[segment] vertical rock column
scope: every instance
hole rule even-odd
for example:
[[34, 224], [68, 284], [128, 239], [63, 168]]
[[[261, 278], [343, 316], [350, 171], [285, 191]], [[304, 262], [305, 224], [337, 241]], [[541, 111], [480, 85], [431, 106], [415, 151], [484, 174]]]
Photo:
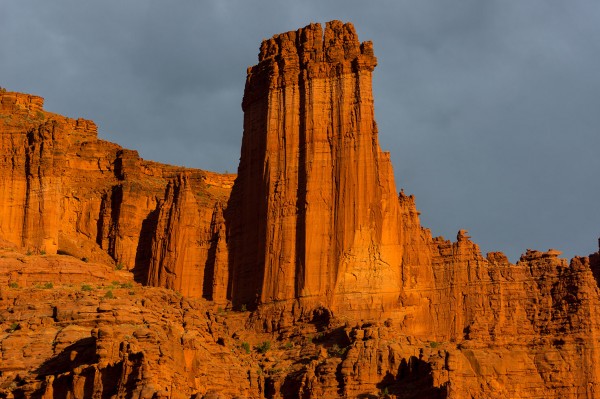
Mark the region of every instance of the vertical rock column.
[[3, 116], [0, 126], [0, 178], [0, 237], [28, 251], [55, 253], [58, 247], [59, 207], [59, 193], [61, 185], [60, 167], [64, 162], [64, 149], [57, 143], [56, 136], [61, 134], [60, 129], [55, 122], [44, 121], [43, 98], [26, 94], [7, 92], [0, 92], [0, 112]]
[[204, 266], [203, 261], [206, 257], [203, 253], [200, 243], [200, 228], [201, 224], [197, 205], [186, 175], [179, 175], [176, 180], [168, 184], [165, 200], [161, 203], [155, 235], [152, 240], [152, 252], [148, 274], [148, 284], [174, 289], [189, 297], [201, 297], [204, 277]]
[[[147, 281], [148, 285], [164, 287], [173, 289], [188, 297], [202, 297], [219, 302], [225, 302], [227, 274], [227, 253], [224, 241], [224, 225], [222, 204], [216, 203], [213, 210], [201, 208], [194, 196], [188, 175], [181, 174], [168, 185], [164, 200], [158, 205], [158, 220], [152, 240]], [[212, 214], [210, 225], [206, 225], [206, 213]]]
[[312, 24], [302, 29], [278, 35], [262, 43], [257, 66], [249, 68], [243, 104], [244, 114], [244, 133], [240, 164], [228, 211], [231, 276], [229, 293], [235, 303], [265, 303], [299, 298], [306, 302], [361, 311], [381, 310], [398, 299], [402, 251], [399, 241], [399, 208], [389, 156], [380, 151], [374, 117], [371, 77], [376, 62], [370, 42], [360, 43], [352, 25], [334, 21], [327, 23], [324, 33], [320, 24]]

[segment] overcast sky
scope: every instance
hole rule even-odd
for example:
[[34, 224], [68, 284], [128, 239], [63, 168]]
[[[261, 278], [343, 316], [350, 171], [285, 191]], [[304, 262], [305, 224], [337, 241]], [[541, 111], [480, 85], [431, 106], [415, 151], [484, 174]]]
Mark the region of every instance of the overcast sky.
[[142, 158], [217, 171], [236, 172], [243, 132], [241, 103], [247, 66], [255, 64], [261, 39], [313, 23], [337, 19], [354, 23], [361, 41], [372, 40], [379, 64], [374, 73], [374, 96], [382, 148], [391, 152], [398, 189], [415, 194], [423, 225], [436, 234], [455, 240], [457, 230], [466, 228], [484, 252], [502, 250], [514, 261], [527, 249], [559, 248], [568, 257], [596, 252], [600, 226], [600, 1], [531, 0], [291, 1], [108, 0], [98, 1], [5, 0], [0, 3], [0, 87], [44, 96], [47, 111], [95, 120], [102, 138], [139, 151]]

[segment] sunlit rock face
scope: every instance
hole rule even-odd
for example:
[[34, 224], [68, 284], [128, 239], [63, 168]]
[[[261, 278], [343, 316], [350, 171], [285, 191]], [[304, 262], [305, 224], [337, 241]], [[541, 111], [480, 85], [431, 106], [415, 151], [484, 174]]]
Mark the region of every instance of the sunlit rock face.
[[265, 303], [295, 299], [365, 313], [391, 306], [398, 300], [401, 276], [400, 267], [402, 252], [399, 222], [400, 211], [389, 156], [379, 149], [370, 77], [377, 62], [370, 42], [360, 43], [352, 25], [333, 20], [323, 28], [318, 24], [278, 35], [262, 43], [257, 66], [249, 67], [243, 104], [245, 118], [241, 160], [229, 208], [232, 287], [232, 298], [235, 303]]
[[234, 176], [162, 164], [141, 159], [137, 152], [100, 139], [94, 121], [74, 119], [44, 111], [42, 97], [0, 90], [0, 238], [30, 254], [63, 254], [114, 265], [120, 269], [133, 271], [140, 282], [176, 289], [187, 296], [225, 299], [227, 286], [227, 260], [223, 207], [229, 195]]

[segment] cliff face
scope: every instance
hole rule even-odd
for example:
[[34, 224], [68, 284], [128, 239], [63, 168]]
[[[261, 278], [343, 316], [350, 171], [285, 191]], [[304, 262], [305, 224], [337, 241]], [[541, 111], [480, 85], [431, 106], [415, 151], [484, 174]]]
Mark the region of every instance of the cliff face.
[[[58, 222], [59, 218], [58, 199], [60, 184], [58, 170], [65, 159], [59, 145], [55, 146], [55, 137], [60, 134], [55, 124], [44, 122], [42, 109], [43, 99], [39, 97], [14, 93], [10, 93], [0, 96], [0, 112], [9, 118], [2, 118], [2, 134], [0, 138], [0, 149], [2, 153], [2, 163], [0, 167], [1, 190], [0, 197], [0, 210], [3, 220], [0, 226], [0, 231], [4, 239], [9, 240], [24, 246], [31, 246], [56, 251], [58, 244]], [[71, 129], [78, 127], [76, 121], [72, 121]]]
[[222, 207], [218, 202], [213, 209], [200, 205], [193, 194], [189, 177], [181, 174], [176, 181], [169, 183], [164, 201], [160, 202], [158, 208], [158, 218], [150, 252], [151, 256], [147, 281], [149, 285], [171, 288], [188, 297], [201, 297], [224, 300], [226, 295], [227, 279], [227, 251], [222, 249], [224, 238], [224, 229], [222, 217]]
[[260, 45], [259, 64], [249, 69], [243, 104], [245, 117], [241, 160], [229, 207], [232, 286], [233, 303], [263, 303], [300, 298], [307, 302], [361, 311], [390, 306], [397, 301], [400, 278], [398, 267], [402, 253], [398, 223], [399, 210], [389, 156], [379, 150], [371, 90], [371, 74], [376, 63], [370, 42], [360, 44], [352, 25], [335, 21], [327, 24], [324, 31], [319, 24], [276, 36]]
[[[402, 335], [429, 342], [459, 344], [438, 354], [435, 350], [421, 368], [432, 368], [422, 377], [434, 381], [426, 395], [451, 396], [517, 397], [529, 389], [542, 395], [592, 395], [600, 377], [595, 364], [600, 360], [595, 339], [599, 327], [595, 314], [599, 301], [597, 287], [587, 258], [576, 258], [568, 265], [554, 249], [547, 252], [528, 251], [515, 266], [501, 253], [483, 255], [464, 230], [458, 233], [456, 243], [433, 237], [427, 229], [421, 228], [413, 196], [396, 195], [390, 158], [379, 149], [371, 91], [371, 74], [376, 63], [370, 43], [360, 44], [352, 26], [335, 21], [322, 28], [318, 23], [262, 42], [257, 66], [249, 68], [244, 99], [244, 133], [240, 166], [228, 207], [231, 290], [233, 304], [262, 304], [257, 320], [274, 331], [291, 327], [294, 318], [322, 305], [347, 319], [387, 320]], [[357, 344], [342, 362], [331, 361], [319, 369], [307, 370], [298, 384], [319, 387], [309, 395], [357, 395], [368, 386], [383, 384], [401, 393], [403, 372], [398, 372], [400, 351]], [[397, 359], [387, 366], [381, 357]], [[387, 384], [382, 377], [382, 372], [391, 378]]]
[[[396, 192], [390, 157], [379, 149], [370, 80], [376, 62], [370, 42], [360, 43], [352, 25], [335, 21], [277, 35], [261, 44], [258, 65], [249, 68], [243, 102], [244, 130], [238, 178], [144, 161], [136, 152], [98, 139], [94, 122], [70, 119], [44, 111], [41, 97], [0, 91], [0, 355], [0, 397], [96, 397], [297, 398], [370, 397], [421, 398], [595, 398], [600, 397], [600, 292], [600, 252], [566, 262], [557, 250], [527, 251], [515, 265], [498, 251], [483, 255], [464, 229], [451, 242], [421, 227], [414, 197]], [[131, 282], [135, 281], [162, 288], [145, 288]]]
[[[213, 261], [208, 260], [213, 238], [210, 230], [220, 228], [212, 225], [217, 212], [215, 205], [228, 197], [233, 178], [205, 171], [181, 168], [145, 161], [135, 151], [123, 149], [117, 145], [98, 139], [96, 124], [82, 119], [75, 120], [43, 111], [43, 98], [19, 93], [0, 92], [0, 148], [2, 156], [0, 164], [0, 237], [30, 253], [64, 253], [79, 257], [113, 264], [117, 267], [134, 271], [138, 281], [154, 283], [179, 289], [189, 296], [202, 296], [204, 282], [188, 276], [202, 277], [205, 264], [214, 269]], [[172, 255], [174, 245], [188, 248], [183, 252]], [[226, 291], [226, 284], [221, 276], [221, 285], [215, 290]], [[193, 220], [181, 219], [181, 214], [194, 215]], [[175, 277], [163, 278], [172, 270], [177, 270]], [[153, 273], [148, 275], [151, 264]]]

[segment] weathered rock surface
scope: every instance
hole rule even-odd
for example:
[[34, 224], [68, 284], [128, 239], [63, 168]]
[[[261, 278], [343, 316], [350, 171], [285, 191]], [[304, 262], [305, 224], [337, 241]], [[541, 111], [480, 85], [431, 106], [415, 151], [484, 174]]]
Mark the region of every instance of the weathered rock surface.
[[[517, 265], [508, 265], [496, 254], [492, 255], [496, 265], [513, 270], [505, 274], [511, 284], [499, 287], [510, 293], [497, 295], [506, 305], [495, 309], [516, 315], [520, 331], [505, 330], [490, 337], [490, 328], [498, 322], [492, 317], [478, 319], [487, 325], [457, 339], [439, 340], [414, 338], [398, 320], [363, 322], [340, 319], [324, 307], [307, 312], [269, 332], [261, 332], [265, 318], [260, 309], [254, 313], [226, 311], [203, 299], [185, 299], [172, 290], [143, 287], [133, 282], [130, 274], [64, 256], [21, 254], [9, 249], [0, 251], [1, 270], [14, 269], [12, 263], [26, 257], [30, 272], [15, 285], [0, 284], [0, 397], [85, 397], [108, 396], [124, 397], [271, 398], [376, 397], [418, 398], [597, 397], [598, 351], [597, 327], [598, 292], [585, 258], [575, 258], [569, 266], [554, 253], [528, 252]], [[524, 284], [534, 292], [530, 294], [520, 286]], [[522, 318], [515, 310], [524, 306]], [[45, 283], [50, 279], [56, 281], [51, 287]]]
[[[497, 251], [483, 256], [466, 231], [460, 230], [454, 243], [421, 227], [414, 197], [396, 192], [390, 157], [379, 149], [370, 80], [376, 61], [370, 42], [360, 43], [352, 25], [335, 21], [273, 36], [261, 45], [258, 65], [249, 68], [244, 99], [244, 132], [238, 178], [144, 161], [135, 152], [98, 139], [96, 126], [90, 121], [70, 119], [44, 111], [41, 97], [0, 91], [0, 398], [42, 397], [193, 398], [600, 398], [600, 252], [566, 262], [557, 250], [528, 250], [515, 265]], [[141, 287], [132, 280], [160, 288]]]
[[224, 222], [222, 218], [222, 206], [217, 202], [212, 209], [198, 204], [187, 175], [180, 175], [176, 181], [169, 183], [164, 201], [159, 204], [159, 214], [151, 249], [151, 256], [148, 279], [149, 285], [171, 288], [188, 297], [200, 297], [225, 300], [228, 274], [220, 275], [228, 271], [226, 248], [224, 248]]
[[[156, 259], [166, 256], [151, 249], [172, 232], [160, 222], [168, 222], [168, 212], [196, 214], [194, 231], [185, 231], [181, 234], [204, 232], [204, 236], [186, 237], [175, 235], [180, 241], [164, 245], [179, 245], [185, 240], [186, 254], [177, 254], [177, 261], [192, 267], [197, 264], [206, 265], [208, 259], [196, 259], [208, 255], [212, 241], [209, 231], [217, 210], [216, 204], [225, 202], [232, 185], [233, 177], [214, 173], [159, 164], [141, 159], [135, 151], [123, 149], [117, 145], [98, 139], [96, 124], [82, 119], [75, 120], [43, 111], [43, 98], [20, 93], [0, 92], [0, 238], [26, 251], [34, 253], [64, 253], [105, 263], [114, 263], [125, 269], [134, 271], [139, 281], [147, 282], [150, 263], [166, 265], [174, 259]], [[176, 204], [188, 207], [184, 210], [166, 210], [172, 202], [172, 189], [185, 175], [187, 199]], [[186, 296], [202, 295], [204, 282], [187, 279]], [[180, 274], [177, 284], [187, 277]], [[217, 291], [227, 291], [225, 287], [218, 287]]]
[[399, 211], [389, 154], [382, 153], [378, 145], [371, 86], [371, 74], [376, 64], [370, 42], [360, 43], [352, 25], [334, 21], [327, 24], [324, 31], [318, 23], [296, 31], [281, 34], [262, 42], [258, 65], [249, 69], [243, 103], [244, 115], [244, 134], [240, 164], [229, 207], [232, 287], [233, 303], [268, 303], [274, 301], [301, 299], [305, 302], [343, 308], [367, 315], [374, 309], [389, 308], [397, 301], [400, 285], [400, 261], [402, 254], [398, 224]]
[[[0, 397], [77, 398], [106, 397], [167, 398], [188, 398], [195, 394], [202, 397], [212, 390], [228, 397], [239, 395], [258, 397], [263, 379], [253, 369], [255, 353], [248, 354], [230, 336], [243, 325], [244, 314], [231, 314], [226, 321], [204, 300], [187, 300], [171, 290], [143, 287], [132, 281], [131, 274], [72, 259], [56, 261], [56, 256], [42, 256], [30, 255], [27, 262], [31, 269], [47, 271], [43, 281], [54, 280], [54, 285], [36, 284], [36, 273], [27, 270], [28, 276], [20, 276], [19, 284], [0, 285]], [[12, 252], [2, 252], [5, 257], [0, 260], [0, 268], [12, 268], [13, 257], [22, 256]], [[50, 262], [53, 272], [43, 269]]]

